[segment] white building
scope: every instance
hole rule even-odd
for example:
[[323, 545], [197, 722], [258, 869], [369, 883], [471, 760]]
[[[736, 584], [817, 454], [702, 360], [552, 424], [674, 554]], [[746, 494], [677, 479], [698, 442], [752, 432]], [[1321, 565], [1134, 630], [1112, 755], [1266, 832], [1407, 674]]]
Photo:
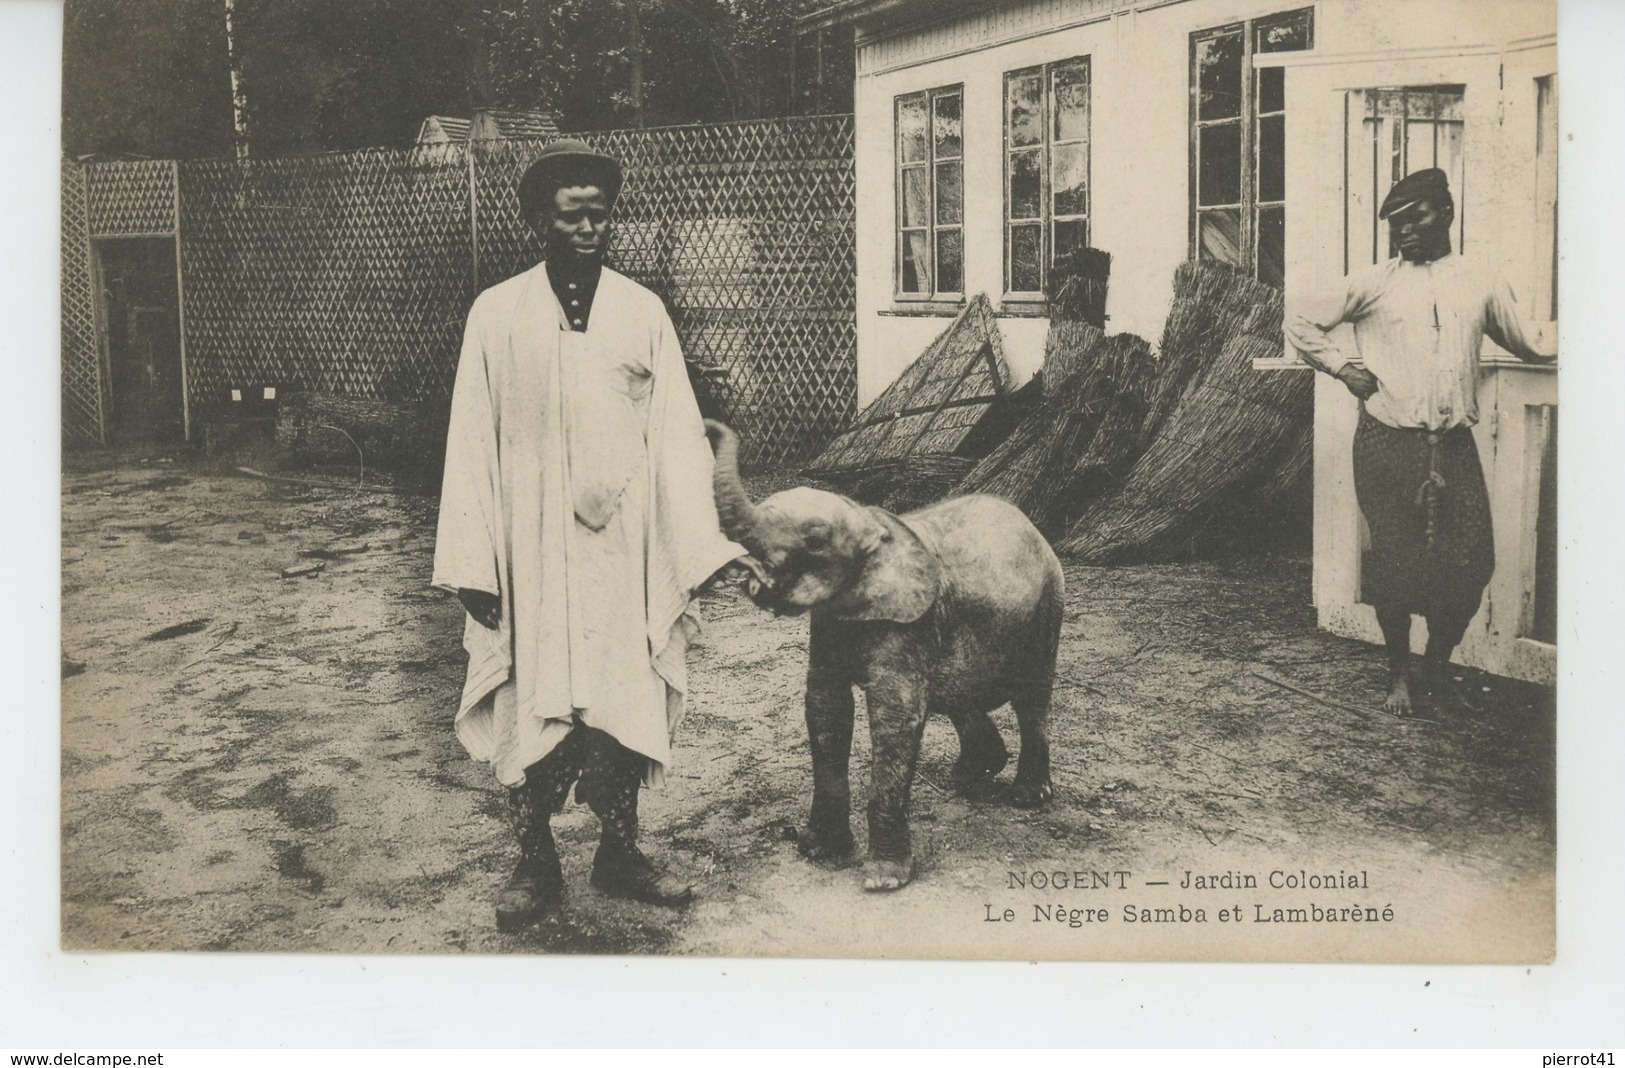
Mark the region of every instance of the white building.
[[[1194, 255], [1237, 263], [1294, 294], [1337, 285], [1349, 267], [1389, 255], [1375, 209], [1395, 177], [1436, 164], [1449, 172], [1457, 201], [1459, 248], [1500, 262], [1534, 319], [1554, 316], [1556, 273], [1555, 2], [1532, 0], [847, 0], [808, 18], [807, 26], [850, 23], [855, 27], [859, 404], [868, 404], [928, 344], [970, 295], [986, 292], [999, 313], [1007, 359], [1019, 381], [1039, 368], [1047, 326], [1041, 290], [1056, 249], [1083, 242], [1113, 254], [1108, 329], [1159, 338], [1176, 265]], [[1554, 672], [1554, 507], [1541, 508], [1542, 476], [1555, 461], [1555, 374], [1492, 355], [1482, 389], [1484, 417], [1477, 433], [1495, 508], [1498, 572], [1459, 659], [1499, 673], [1549, 682]], [[1377, 642], [1375, 615], [1358, 597], [1363, 526], [1353, 497], [1350, 450], [1356, 406], [1341, 385], [1323, 377], [1317, 385], [1314, 599], [1323, 627]], [[1310, 373], [1284, 354], [1279, 373]]]

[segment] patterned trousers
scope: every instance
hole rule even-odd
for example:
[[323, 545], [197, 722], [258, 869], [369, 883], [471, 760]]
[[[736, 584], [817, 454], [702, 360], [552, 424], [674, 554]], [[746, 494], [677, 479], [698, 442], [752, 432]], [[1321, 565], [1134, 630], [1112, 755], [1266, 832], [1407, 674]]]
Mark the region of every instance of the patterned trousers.
[[1495, 565], [1490, 503], [1476, 445], [1470, 428], [1460, 427], [1440, 432], [1387, 426], [1362, 410], [1354, 442], [1354, 479], [1357, 498], [1371, 535], [1370, 559], [1361, 581], [1363, 598], [1379, 610], [1462, 618], [1463, 625], [1476, 612]]
[[621, 745], [615, 738], [601, 730], [577, 723], [560, 743], [526, 771], [526, 783], [508, 790], [508, 811], [524, 858], [557, 862], [549, 824], [551, 815], [561, 810], [573, 784], [578, 802], [587, 804], [601, 821], [600, 849], [624, 853], [634, 851], [638, 828], [637, 796], [641, 785], [645, 758]]

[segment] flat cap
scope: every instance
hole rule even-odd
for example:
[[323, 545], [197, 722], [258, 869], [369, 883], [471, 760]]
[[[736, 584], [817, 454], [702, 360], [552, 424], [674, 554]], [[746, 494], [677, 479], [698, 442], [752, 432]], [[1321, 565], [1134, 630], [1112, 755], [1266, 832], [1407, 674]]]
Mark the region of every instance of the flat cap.
[[527, 221], [534, 219], [538, 210], [545, 205], [559, 188], [574, 185], [594, 185], [602, 189], [609, 204], [613, 207], [623, 183], [622, 169], [617, 159], [594, 150], [584, 142], [572, 137], [550, 142], [526, 169], [520, 181], [518, 193], [522, 215]]
[[1428, 199], [1447, 201], [1451, 199], [1447, 176], [1443, 170], [1438, 168], [1428, 168], [1407, 175], [1393, 185], [1380, 207], [1379, 218], [1385, 219], [1397, 212]]

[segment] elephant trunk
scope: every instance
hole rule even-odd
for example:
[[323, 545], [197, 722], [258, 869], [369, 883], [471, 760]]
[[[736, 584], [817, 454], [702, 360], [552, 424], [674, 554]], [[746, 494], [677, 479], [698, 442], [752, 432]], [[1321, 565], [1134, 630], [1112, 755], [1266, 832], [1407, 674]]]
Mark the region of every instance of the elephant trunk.
[[716, 508], [722, 529], [727, 536], [754, 552], [757, 548], [756, 531], [759, 523], [758, 512], [745, 490], [738, 468], [738, 436], [731, 428], [718, 421], [706, 419], [705, 426], [715, 452], [713, 487]]

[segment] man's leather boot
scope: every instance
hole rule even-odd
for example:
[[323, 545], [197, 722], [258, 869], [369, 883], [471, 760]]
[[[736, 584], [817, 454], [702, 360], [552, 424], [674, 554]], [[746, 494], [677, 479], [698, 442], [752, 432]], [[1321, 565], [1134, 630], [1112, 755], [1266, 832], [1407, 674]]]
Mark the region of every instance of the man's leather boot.
[[691, 885], [663, 871], [637, 848], [638, 814], [637, 809], [641, 778], [641, 764], [634, 754], [614, 744], [599, 750], [590, 775], [584, 774], [578, 790], [590, 786], [586, 800], [601, 822], [600, 844], [595, 855], [591, 884], [606, 894], [664, 906], [682, 906], [694, 897]]
[[520, 847], [520, 860], [498, 896], [496, 907], [497, 926], [502, 932], [519, 930], [540, 918], [559, 904], [563, 896], [563, 879], [561, 866], [550, 827], [550, 812], [543, 795], [542, 783], [533, 778], [520, 787], [509, 789], [508, 810]]
[[686, 904], [693, 899], [693, 889], [687, 882], [662, 870], [635, 846], [617, 842], [603, 841], [595, 854], [591, 883], [597, 889], [612, 896], [627, 898], [651, 904], [674, 907]]

